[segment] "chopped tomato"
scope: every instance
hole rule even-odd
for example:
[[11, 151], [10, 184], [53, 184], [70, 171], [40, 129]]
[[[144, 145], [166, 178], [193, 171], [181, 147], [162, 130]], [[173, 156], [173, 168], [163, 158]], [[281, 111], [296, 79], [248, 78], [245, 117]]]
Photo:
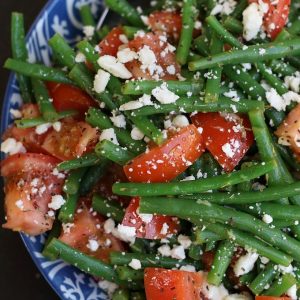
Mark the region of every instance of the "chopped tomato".
[[[63, 225], [63, 229], [59, 239], [70, 246], [90, 256], [94, 257], [103, 261], [108, 262], [109, 260], [109, 253], [112, 251], [124, 251], [125, 249], [123, 243], [112, 235], [104, 232], [103, 226], [104, 218], [96, 213], [91, 211], [86, 203], [82, 201], [75, 213], [74, 219], [73, 223]], [[89, 241], [93, 241], [95, 244], [94, 249], [91, 245]]]
[[300, 124], [300, 104], [298, 104], [288, 115], [283, 122], [278, 128], [276, 132], [275, 133], [279, 138], [279, 142], [286, 145], [290, 147], [295, 154], [298, 160], [300, 161], [300, 130], [299, 132]]
[[168, 11], [157, 11], [150, 14], [148, 19], [149, 25], [152, 31], [157, 32], [163, 34], [167, 34], [168, 37], [170, 37], [175, 40], [178, 40], [179, 38], [182, 26], [182, 18], [180, 14], [176, 12]]
[[107, 55], [116, 56], [119, 48], [123, 43], [120, 38], [120, 35], [124, 34], [122, 27], [114, 27], [103, 40], [99, 43], [100, 53], [101, 57], [103, 55]]
[[22, 117], [26, 119], [31, 118], [39, 117], [40, 115], [39, 109], [37, 104], [27, 103], [22, 106], [21, 111]]
[[265, 296], [257, 296], [256, 295], [255, 300], [291, 300], [291, 298], [289, 297], [281, 297]]
[[161, 146], [157, 146], [146, 153], [142, 154], [134, 159], [133, 161], [124, 167], [124, 171], [129, 180], [133, 182], [166, 182], [173, 179], [183, 172], [195, 161], [200, 157], [204, 150], [204, 145], [202, 137], [197, 129], [194, 125], [189, 125], [181, 130], [162, 145]]
[[201, 291], [203, 282], [203, 278], [200, 273], [183, 271], [179, 270], [170, 270], [159, 268], [146, 268], [144, 272], [144, 280], [146, 296], [147, 300], [174, 300], [172, 299], [181, 300], [201, 300]]
[[50, 95], [53, 100], [53, 104], [55, 108], [58, 112], [69, 110], [75, 110], [79, 112], [79, 116], [85, 117], [85, 114], [91, 106], [95, 107], [97, 105], [90, 96], [80, 89], [76, 87], [70, 85], [59, 83], [48, 82], [47, 85]]
[[144, 48], [152, 50], [156, 58], [156, 62], [149, 67], [143, 66], [139, 60], [134, 60], [127, 63], [126, 62], [126, 66], [133, 75], [134, 78], [156, 79], [173, 80], [177, 79], [176, 74], [180, 73], [180, 66], [176, 62], [175, 53], [173, 47], [169, 43], [164, 40], [163, 36], [158, 35], [160, 34], [146, 33], [148, 34], [138, 36], [133, 40], [129, 42], [128, 47], [133, 51], [137, 52]]
[[68, 120], [62, 121], [62, 126], [60, 131], [51, 130], [47, 135], [41, 147], [48, 153], [61, 160], [68, 160], [76, 158], [81, 156], [85, 153], [91, 151], [95, 145], [98, 139], [97, 133], [97, 129], [93, 128], [88, 124], [84, 122], [79, 122], [72, 120]]
[[247, 117], [234, 114], [208, 113], [198, 113], [191, 117], [193, 122], [198, 128], [202, 128], [202, 134], [206, 147], [223, 168], [228, 172], [232, 171], [238, 164], [255, 140], [252, 132], [250, 123]]
[[1, 164], [1, 175], [5, 177], [5, 204], [7, 221], [2, 227], [17, 231], [21, 231], [31, 235], [37, 235], [45, 232], [51, 229], [53, 224], [54, 218], [47, 214], [49, 210], [48, 205], [51, 201], [52, 195], [60, 195], [62, 191], [63, 179], [58, 177], [52, 173], [53, 170], [59, 161], [51, 156], [40, 154], [27, 153], [25, 154], [15, 154], [5, 159]]
[[146, 215], [139, 214], [139, 198], [133, 198], [130, 203], [126, 210], [124, 218], [122, 222], [123, 225], [137, 228], [136, 229], [136, 237], [140, 238], [153, 239], [161, 239], [166, 237], [171, 234], [176, 234], [180, 228], [178, 219], [173, 217], [158, 215]]

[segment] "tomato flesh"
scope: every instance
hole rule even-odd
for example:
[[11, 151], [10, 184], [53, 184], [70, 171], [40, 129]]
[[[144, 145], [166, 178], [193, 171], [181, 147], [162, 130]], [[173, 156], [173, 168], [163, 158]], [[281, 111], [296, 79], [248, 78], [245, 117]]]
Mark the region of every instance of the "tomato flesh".
[[171, 234], [176, 234], [180, 228], [178, 219], [173, 217], [158, 215], [152, 215], [148, 221], [141, 217], [138, 212], [139, 206], [139, 198], [133, 198], [130, 203], [126, 210], [124, 218], [122, 222], [123, 225], [137, 228], [136, 229], [136, 237], [140, 238], [153, 239], [161, 239], [166, 237]]
[[157, 146], [146, 153], [142, 154], [134, 159], [133, 161], [124, 167], [124, 171], [129, 181], [136, 182], [166, 182], [175, 178], [184, 171], [195, 161], [200, 157], [204, 150], [204, 145], [202, 137], [197, 129], [194, 125], [189, 125], [181, 130], [167, 141], [161, 146]]
[[199, 128], [201, 128], [204, 142], [206, 147], [223, 168], [228, 172], [232, 171], [238, 164], [253, 143], [254, 142], [254, 138], [248, 118], [244, 116], [240, 116], [233, 114], [207, 113], [198, 113], [191, 117], [193, 123]]
[[144, 280], [146, 296], [147, 300], [174, 300], [172, 299], [181, 300], [198, 300], [202, 299], [200, 294], [201, 292], [203, 282], [203, 278], [201, 274], [197, 273], [190, 272], [178, 270], [170, 270], [159, 268], [146, 268], [144, 272]]
[[119, 48], [123, 43], [120, 38], [120, 35], [124, 34], [122, 27], [114, 27], [103, 40], [99, 43], [100, 53], [101, 56], [106, 55], [116, 56]]

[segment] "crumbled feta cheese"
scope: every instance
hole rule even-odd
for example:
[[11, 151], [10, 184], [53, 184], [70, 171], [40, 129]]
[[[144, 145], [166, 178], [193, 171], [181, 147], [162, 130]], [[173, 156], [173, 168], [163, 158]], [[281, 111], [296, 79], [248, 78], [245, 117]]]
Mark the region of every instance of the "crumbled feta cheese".
[[132, 75], [130, 71], [125, 67], [125, 65], [118, 61], [116, 57], [108, 55], [103, 55], [97, 61], [100, 67], [117, 77], [123, 79], [128, 79], [132, 77]]
[[25, 209], [24, 208], [24, 204], [22, 200], [20, 199], [21, 200], [17, 200], [15, 203], [16, 206], [21, 210]]
[[271, 215], [265, 214], [264, 214], [262, 219], [263, 221], [264, 222], [268, 224], [272, 223], [273, 221], [273, 219]]
[[142, 14], [141, 19], [146, 26], [149, 26], [149, 17], [143, 15]]
[[216, 286], [208, 284], [206, 277], [207, 277], [207, 273], [205, 272], [200, 272], [198, 273], [202, 273], [203, 279], [203, 285], [204, 285], [202, 289], [203, 292], [205, 297], [208, 299], [215, 300], [219, 300], [223, 299], [230, 294], [228, 292], [227, 290], [222, 283], [220, 286]]
[[280, 111], [285, 110], [287, 106], [294, 102], [300, 103], [300, 95], [292, 91], [290, 91], [280, 96], [274, 88], [271, 88], [270, 90], [266, 92], [266, 96], [267, 100], [270, 104], [273, 107], [277, 110]]
[[134, 126], [131, 131], [131, 138], [134, 140], [142, 140], [144, 137], [145, 136], [143, 132], [141, 131], [140, 130], [140, 129]]
[[109, 81], [111, 75], [107, 72], [100, 69], [99, 69], [96, 75], [95, 76], [93, 84], [94, 90], [96, 93], [100, 93], [104, 92]]
[[290, 297], [292, 299], [290, 300], [295, 300], [299, 299], [297, 295], [297, 291], [298, 289], [296, 284], [295, 283], [292, 287], [287, 290], [286, 295]]
[[75, 224], [73, 223], [62, 223], [63, 232], [66, 234], [70, 233], [71, 232], [71, 228], [75, 226]]
[[51, 123], [43, 123], [45, 124], [38, 125], [35, 130], [36, 134], [41, 135], [47, 132], [50, 127], [51, 129], [52, 125]]
[[244, 37], [246, 41], [249, 41], [256, 37], [257, 37], [263, 23], [263, 13], [260, 9], [260, 8], [259, 4], [255, 3], [251, 3], [243, 12], [243, 37]]
[[195, 177], [193, 175], [189, 175], [191, 176], [188, 176], [181, 180], [182, 181], [190, 181], [195, 180]]
[[119, 51], [118, 51], [117, 55], [118, 61], [122, 63], [126, 63], [139, 58], [138, 54], [134, 51], [133, 51], [129, 48], [125, 48]]
[[152, 65], [156, 63], [157, 60], [155, 54], [150, 48], [148, 45], [144, 45], [143, 48], [138, 51], [138, 58], [139, 60], [145, 68], [147, 68]]
[[22, 118], [22, 114], [20, 110], [14, 109], [11, 108], [10, 111], [10, 115], [11, 115], [13, 119], [18, 119]]
[[115, 227], [115, 221], [112, 219], [110, 218], [105, 221], [103, 226], [105, 233], [109, 234], [112, 233]]
[[114, 293], [118, 288], [118, 285], [112, 282], [110, 282], [106, 280], [100, 280], [98, 283], [99, 288], [103, 290], [108, 294], [108, 298], [111, 299], [112, 299], [112, 297]]
[[223, 94], [224, 96], [230, 98], [232, 98], [230, 99], [237, 102], [241, 99], [240, 98], [237, 93], [237, 91], [233, 90], [229, 90], [231, 91], [225, 92]]
[[124, 34], [120, 34], [119, 37], [120, 41], [124, 44], [127, 44], [129, 42], [127, 36]]
[[174, 246], [171, 251], [171, 257], [177, 259], [181, 260], [186, 258], [184, 247], [181, 245], [176, 245], [178, 246]]
[[202, 25], [202, 23], [198, 20], [196, 20], [194, 25], [194, 29], [198, 30], [201, 29]]
[[232, 158], [233, 158], [233, 157], [235, 154], [233, 150], [232, 149], [231, 145], [228, 143], [227, 143], [222, 146], [222, 150], [226, 155], [227, 157]]
[[95, 32], [95, 27], [93, 26], [88, 25], [83, 27], [83, 32], [86, 37], [89, 38], [93, 37], [93, 36]]
[[172, 121], [173, 126], [177, 128], [183, 128], [189, 125], [189, 121], [187, 117], [183, 115], [177, 115]]
[[120, 224], [119, 224], [117, 228], [117, 229], [120, 239], [124, 240], [122, 241], [134, 242], [136, 235], [136, 228], [134, 227], [127, 226]]
[[157, 249], [159, 254], [163, 255], [161, 256], [170, 257], [171, 255], [171, 249], [169, 245], [163, 245], [161, 246]]
[[192, 243], [191, 239], [187, 236], [180, 234], [178, 237], [178, 243], [184, 247], [184, 249], [188, 249], [191, 245]]
[[61, 196], [63, 195], [54, 195], [53, 197], [52, 195], [51, 201], [52, 202], [48, 203], [48, 207], [54, 210], [58, 210], [59, 209], [64, 205], [65, 201], [65, 199]]
[[86, 60], [86, 58], [84, 54], [80, 52], [78, 52], [75, 57], [75, 62], [78, 63], [84, 63]]
[[279, 270], [280, 268], [281, 272], [291, 274], [293, 274], [293, 267], [290, 263], [290, 265], [286, 267], [282, 265], [279, 265]]
[[91, 239], [89, 240], [88, 241], [87, 248], [89, 248], [92, 252], [96, 252], [98, 250], [99, 246], [99, 244], [97, 240]]
[[62, 127], [62, 123], [59, 121], [55, 122], [52, 124], [53, 129], [57, 132], [61, 132], [60, 131]]
[[237, 3], [235, 0], [218, 0], [216, 5], [215, 6], [212, 10], [210, 14], [213, 15], [221, 14], [222, 15], [230, 15], [233, 11]]
[[196, 272], [195, 266], [191, 265], [183, 265], [185, 266], [181, 266], [180, 269], [180, 270], [190, 272]]
[[299, 93], [300, 91], [300, 72], [297, 71], [294, 76], [286, 76], [284, 79], [285, 85], [294, 92], [297, 93]]
[[264, 257], [260, 257], [261, 263], [266, 265], [270, 260], [268, 258]]
[[146, 94], [145, 94], [138, 99], [139, 100], [134, 101], [130, 101], [120, 106], [119, 110], [121, 111], [132, 110], [140, 108], [144, 106], [148, 106], [153, 105], [155, 104], [151, 101], [151, 96]]
[[171, 75], [175, 75], [176, 71], [175, 66], [173, 65], [171, 65], [166, 68], [167, 72]]
[[125, 130], [126, 126], [126, 120], [124, 115], [123, 114], [115, 115], [115, 112], [113, 112], [113, 116], [111, 117], [110, 118], [114, 125], [115, 126], [119, 128], [124, 128]]
[[160, 234], [165, 235], [168, 233], [169, 225], [167, 223], [163, 223], [163, 225], [161, 229]]
[[169, 90], [168, 91], [167, 83], [165, 82], [160, 86], [159, 86], [152, 90], [152, 94], [160, 103], [165, 104], [175, 103], [179, 98], [179, 96]]
[[153, 218], [153, 214], [138, 213], [138, 214], [142, 221], [146, 223], [147, 224], [151, 222]]
[[140, 270], [142, 266], [141, 267], [141, 263], [140, 260], [136, 259], [133, 258], [129, 264], [128, 264], [132, 269], [136, 270]]
[[7, 138], [6, 140], [1, 143], [1, 152], [5, 153], [6, 154], [12, 155], [18, 153], [26, 153], [26, 149], [25, 148], [21, 142], [16, 141], [16, 139], [12, 138]]
[[257, 253], [251, 252], [249, 252], [243, 256], [240, 257], [236, 262], [234, 266], [234, 272], [236, 276], [240, 276], [249, 273], [254, 267], [255, 263], [257, 260], [259, 256]]
[[113, 128], [110, 128], [106, 129], [102, 130], [102, 131], [99, 138], [100, 141], [107, 140], [108, 140], [115, 144], [115, 145], [119, 145], [117, 138], [117, 137]]

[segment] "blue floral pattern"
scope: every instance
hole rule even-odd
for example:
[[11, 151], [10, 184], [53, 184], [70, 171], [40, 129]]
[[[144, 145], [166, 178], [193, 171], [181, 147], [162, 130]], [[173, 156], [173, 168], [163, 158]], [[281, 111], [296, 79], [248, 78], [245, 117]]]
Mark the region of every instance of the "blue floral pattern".
[[[95, 17], [98, 17], [103, 9], [101, 0], [53, 0], [48, 2], [37, 18], [27, 36], [27, 44], [30, 62], [41, 62], [47, 65], [51, 65], [51, 53], [47, 45], [49, 38], [56, 32], [60, 34], [72, 45], [82, 37], [82, 26], [79, 15], [79, 7], [85, 4], [89, 4]], [[96, 281], [90, 276], [84, 273], [60, 260], [56, 261], [49, 261], [41, 255], [41, 251], [45, 242], [45, 235], [41, 235], [36, 237], [30, 237], [24, 234], [20, 234], [32, 258], [39, 269], [51, 286], [57, 293], [61, 299], [80, 300], [102, 300], [107, 299], [107, 295], [100, 289]], [[22, 103], [15, 76], [12, 73], [9, 80], [3, 105], [1, 124], [2, 131], [6, 129], [12, 120], [9, 112], [10, 108], [18, 108]]]

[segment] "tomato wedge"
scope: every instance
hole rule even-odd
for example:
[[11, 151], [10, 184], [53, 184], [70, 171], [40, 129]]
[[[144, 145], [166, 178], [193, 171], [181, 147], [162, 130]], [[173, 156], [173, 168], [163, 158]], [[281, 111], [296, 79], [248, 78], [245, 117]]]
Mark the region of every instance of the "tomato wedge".
[[232, 171], [238, 164], [253, 143], [254, 141], [254, 137], [251, 128], [250, 122], [247, 117], [234, 114], [208, 113], [198, 113], [191, 117], [193, 123], [199, 128], [201, 128], [204, 142], [207, 148], [223, 168], [228, 172]]
[[120, 35], [124, 34], [123, 28], [119, 26], [112, 29], [104, 39], [99, 43], [100, 53], [101, 56], [106, 55], [116, 56], [119, 48], [123, 43], [120, 38]]
[[76, 87], [70, 85], [58, 83], [48, 82], [47, 87], [49, 91], [50, 96], [53, 100], [53, 104], [55, 108], [58, 112], [69, 110], [74, 110], [78, 111], [80, 116], [84, 117], [87, 111], [91, 106], [95, 107], [96, 104], [90, 96], [80, 89]]
[[[104, 218], [90, 210], [89, 205], [86, 204], [83, 198], [75, 213], [74, 220], [72, 224], [65, 224], [59, 239], [70, 246], [88, 255], [109, 263], [109, 253], [112, 251], [124, 251], [125, 247], [121, 241], [110, 234], [105, 234], [103, 227]], [[95, 245], [91, 247], [90, 241], [94, 241]]]
[[146, 296], [147, 300], [174, 300], [172, 299], [181, 300], [200, 300], [202, 299], [200, 294], [201, 292], [203, 282], [203, 278], [200, 273], [183, 271], [179, 270], [170, 270], [159, 268], [146, 268], [144, 272], [144, 280]]
[[147, 215], [139, 214], [138, 210], [139, 208], [139, 198], [133, 198], [130, 203], [126, 210], [124, 218], [122, 222], [123, 225], [137, 228], [136, 229], [136, 237], [140, 238], [153, 239], [159, 239], [166, 238], [168, 235], [177, 233], [180, 227], [179, 222], [176, 218], [167, 216], [155, 215]]
[[78, 122], [74, 120], [66, 120], [61, 122], [62, 124], [61, 129], [59, 132], [52, 130], [48, 133], [42, 145], [43, 150], [57, 158], [61, 160], [69, 160], [78, 157], [82, 156], [83, 154], [92, 150], [98, 140], [97, 129], [93, 128], [88, 124], [84, 122]]
[[255, 300], [291, 300], [291, 298], [289, 297], [281, 297], [265, 296], [257, 296], [256, 295]]
[[142, 154], [134, 159], [133, 161], [124, 167], [124, 171], [129, 181], [136, 182], [166, 182], [175, 178], [189, 167], [193, 162], [199, 158], [204, 151], [204, 145], [202, 137], [197, 129], [194, 125], [189, 125], [181, 130], [168, 140], [161, 146], [157, 146], [146, 153]]
[[53, 195], [60, 195], [62, 191], [62, 187], [64, 179], [57, 176], [51, 173], [59, 161], [53, 157], [41, 154], [25, 153], [27, 154], [16, 154], [9, 157], [1, 162], [1, 175], [5, 177], [5, 204], [7, 221], [2, 227], [17, 231], [21, 231], [31, 235], [37, 235], [45, 232], [51, 229], [53, 224], [54, 218], [49, 216], [47, 213], [49, 210], [48, 205]]

